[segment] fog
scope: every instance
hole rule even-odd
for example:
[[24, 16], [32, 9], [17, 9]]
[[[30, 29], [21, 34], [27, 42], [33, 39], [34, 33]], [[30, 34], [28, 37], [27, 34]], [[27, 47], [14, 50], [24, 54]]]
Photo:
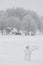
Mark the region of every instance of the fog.
[[41, 17], [43, 14], [43, 6], [42, 8], [43, 4], [43, 0], [0, 0], [0, 10], [6, 10], [7, 8], [11, 8], [15, 7], [15, 8], [19, 7], [30, 10], [36, 11], [38, 15], [39, 14]]

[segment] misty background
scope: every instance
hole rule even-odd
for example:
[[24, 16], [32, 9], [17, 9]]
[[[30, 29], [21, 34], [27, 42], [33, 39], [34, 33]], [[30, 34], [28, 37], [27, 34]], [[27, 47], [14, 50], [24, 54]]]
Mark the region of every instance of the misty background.
[[[43, 33], [43, 6], [42, 8], [43, 4], [43, 0], [0, 0], [0, 30], [3, 35], [4, 30], [6, 30], [7, 29], [6, 33], [12, 32], [11, 31], [13, 28], [16, 28], [18, 32], [21, 31], [25, 31], [28, 35], [30, 31], [33, 33], [35, 33], [39, 30], [40, 33]], [[11, 27], [11, 30], [9, 31], [7, 30], [9, 29], [6, 28]]]
[[1, 9], [6, 10], [7, 8], [11, 8], [15, 7], [15, 8], [19, 7], [24, 8], [28, 10], [32, 10], [36, 12], [40, 15], [42, 16], [43, 14], [43, 0], [0, 0], [0, 10], [3, 10]]

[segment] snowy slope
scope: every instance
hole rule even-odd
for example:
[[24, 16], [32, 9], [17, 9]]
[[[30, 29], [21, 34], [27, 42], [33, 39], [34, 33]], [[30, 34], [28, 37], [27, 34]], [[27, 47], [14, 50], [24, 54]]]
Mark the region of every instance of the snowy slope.
[[[43, 36], [42, 35], [40, 36], [0, 36], [0, 65], [43, 65]], [[32, 46], [38, 47], [38, 49], [32, 52], [31, 59], [31, 61], [30, 62], [25, 60], [24, 58], [25, 52], [24, 53], [25, 47], [26, 46], [29, 45], [32, 49]]]

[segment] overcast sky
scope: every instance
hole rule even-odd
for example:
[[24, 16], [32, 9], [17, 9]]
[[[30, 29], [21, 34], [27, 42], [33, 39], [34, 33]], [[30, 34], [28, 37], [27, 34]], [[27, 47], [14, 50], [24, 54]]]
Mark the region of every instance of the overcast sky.
[[4, 10], [8, 8], [15, 7], [22, 7], [26, 9], [35, 11], [40, 15], [42, 16], [43, 14], [43, 0], [0, 0], [0, 10], [3, 9]]

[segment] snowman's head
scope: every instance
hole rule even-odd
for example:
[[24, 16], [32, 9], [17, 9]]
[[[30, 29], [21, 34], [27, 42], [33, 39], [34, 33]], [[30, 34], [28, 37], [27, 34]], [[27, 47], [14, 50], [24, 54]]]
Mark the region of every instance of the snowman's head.
[[29, 46], [26, 46], [26, 49], [29, 49]]

